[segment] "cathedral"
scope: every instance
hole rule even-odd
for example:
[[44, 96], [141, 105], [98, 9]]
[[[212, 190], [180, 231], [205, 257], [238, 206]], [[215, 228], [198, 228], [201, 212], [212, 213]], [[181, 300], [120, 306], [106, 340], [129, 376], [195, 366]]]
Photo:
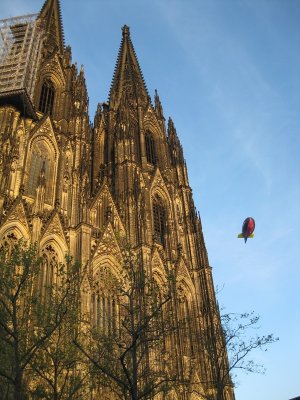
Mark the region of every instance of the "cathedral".
[[[222, 360], [212, 355], [201, 339], [203, 335], [209, 336], [210, 349], [215, 349], [214, 354], [223, 346], [224, 338], [216, 333], [215, 326], [220, 325], [220, 317], [199, 214], [194, 204], [182, 148], [174, 123], [170, 117], [166, 123], [162, 104], [156, 91], [152, 100], [148, 93], [133, 45], [129, 26], [123, 25], [120, 45], [107, 103], [99, 103], [93, 124], [88, 117], [88, 97], [83, 66], [79, 70], [72, 60], [71, 47], [65, 46], [59, 0], [46, 0], [38, 14], [15, 17], [0, 21], [0, 243], [22, 239], [28, 243], [36, 243], [39, 254], [45, 259], [43, 277], [51, 285], [51, 264], [64, 262], [65, 255], [69, 254], [87, 268], [81, 280], [82, 305], [91, 325], [100, 312], [115, 316], [115, 304], [111, 297], [111, 277], [117, 278], [122, 274], [124, 237], [138, 257], [140, 267], [160, 285], [168, 279], [168, 271], [174, 271], [175, 289], [170, 307], [170, 316], [188, 320], [188, 327], [177, 332], [172, 343], [174, 363], [186, 383], [166, 394], [156, 394], [155, 399], [187, 400], [191, 399], [234, 400], [233, 385], [227, 372], [225, 382], [220, 376], [220, 369], [229, 371], [227, 356]], [[115, 399], [114, 394], [102, 394], [101, 387], [82, 398], [97, 399]]]

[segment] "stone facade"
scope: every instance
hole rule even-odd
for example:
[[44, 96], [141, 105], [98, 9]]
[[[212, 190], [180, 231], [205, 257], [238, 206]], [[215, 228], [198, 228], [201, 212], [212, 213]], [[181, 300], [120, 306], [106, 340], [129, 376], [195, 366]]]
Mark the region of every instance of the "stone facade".
[[[76, 64], [72, 64], [70, 47], [65, 47], [58, 0], [47, 0], [36, 18], [43, 33], [37, 74], [34, 78], [35, 88], [31, 96], [24, 90], [13, 91], [0, 97], [0, 238], [2, 242], [13, 236], [37, 244], [40, 253], [62, 262], [66, 253], [70, 254], [84, 265], [88, 265], [88, 273], [82, 279], [85, 296], [85, 312], [92, 313], [92, 296], [97, 280], [104, 296], [112, 282], [111, 276], [117, 277], [122, 266], [121, 238], [125, 238], [139, 256], [144, 269], [157, 279], [158, 284], [167, 277], [166, 270], [173, 270], [176, 278], [176, 298], [172, 303], [174, 316], [186, 313], [194, 315], [185, 339], [178, 337], [175, 342], [177, 362], [184, 375], [190, 377], [191, 385], [179, 393], [173, 392], [171, 399], [201, 399], [203, 394], [215, 400], [218, 381], [217, 366], [197, 339], [219, 321], [211, 271], [204, 242], [200, 218], [195, 208], [182, 149], [173, 121], [165, 122], [162, 105], [156, 91], [153, 104], [147, 91], [130, 36], [129, 27], [123, 26], [121, 43], [108, 101], [98, 105], [93, 126], [88, 120], [88, 98], [83, 67], [78, 71]], [[224, 389], [224, 400], [234, 400], [232, 386], [229, 382]], [[211, 337], [212, 346], [218, 347], [220, 338]]]

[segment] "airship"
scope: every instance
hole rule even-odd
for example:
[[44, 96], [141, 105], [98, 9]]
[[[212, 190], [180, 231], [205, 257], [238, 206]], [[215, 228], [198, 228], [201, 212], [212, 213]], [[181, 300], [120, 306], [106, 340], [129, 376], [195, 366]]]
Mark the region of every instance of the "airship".
[[238, 236], [238, 238], [244, 238], [245, 243], [246, 243], [248, 238], [253, 238], [254, 236], [253, 231], [254, 233], [255, 227], [255, 220], [251, 217], [249, 217], [245, 219], [242, 226], [242, 234], [241, 232]]

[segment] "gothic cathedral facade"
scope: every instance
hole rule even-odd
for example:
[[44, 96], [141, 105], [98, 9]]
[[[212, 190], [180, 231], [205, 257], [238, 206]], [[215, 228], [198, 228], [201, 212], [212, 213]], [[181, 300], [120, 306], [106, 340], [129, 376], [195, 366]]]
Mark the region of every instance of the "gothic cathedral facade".
[[[219, 318], [212, 277], [203, 236], [200, 217], [195, 208], [182, 149], [173, 121], [165, 122], [162, 105], [156, 91], [153, 104], [148, 93], [131, 39], [129, 27], [122, 27], [122, 38], [107, 104], [99, 104], [92, 125], [88, 115], [88, 99], [83, 66], [78, 72], [77, 65], [72, 63], [71, 48], [64, 45], [59, 0], [47, 0], [38, 14], [13, 18], [0, 21], [2, 37], [0, 56], [0, 239], [1, 243], [21, 238], [30, 243], [37, 243], [39, 253], [50, 263], [63, 261], [66, 254], [70, 254], [84, 265], [88, 265], [88, 272], [81, 282], [87, 297], [84, 303], [85, 310], [93, 318], [96, 281], [100, 279], [96, 295], [108, 300], [110, 294], [105, 279], [108, 273], [117, 276], [122, 266], [121, 237], [125, 238], [139, 255], [143, 268], [157, 280], [158, 285], [167, 278], [166, 270], [174, 271], [176, 282], [176, 299], [172, 302], [173, 314], [194, 315], [185, 339], [178, 337], [174, 343], [178, 366], [191, 381], [191, 387], [172, 393], [171, 399], [215, 399], [219, 376], [216, 361], [197, 341]], [[235, 399], [229, 377], [223, 389], [223, 398], [227, 400]], [[217, 348], [222, 338], [210, 337], [211, 343]]]

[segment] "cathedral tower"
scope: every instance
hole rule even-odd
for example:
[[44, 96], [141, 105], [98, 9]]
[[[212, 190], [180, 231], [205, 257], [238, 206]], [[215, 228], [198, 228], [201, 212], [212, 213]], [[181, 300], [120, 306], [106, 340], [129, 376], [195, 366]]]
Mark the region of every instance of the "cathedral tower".
[[[158, 284], [168, 276], [167, 271], [173, 270], [176, 283], [171, 313], [177, 321], [185, 318], [191, 322], [174, 339], [174, 355], [177, 367], [184, 377], [189, 377], [191, 384], [181, 391], [172, 393], [172, 399], [217, 399], [220, 367], [217, 360], [206, 351], [200, 339], [204, 334], [209, 338], [211, 347], [215, 352], [223, 339], [214, 335], [214, 327], [220, 324], [211, 271], [205, 246], [200, 218], [194, 204], [181, 144], [172, 118], [166, 122], [162, 105], [156, 91], [153, 103], [148, 93], [132, 42], [129, 26], [122, 27], [122, 38], [108, 100], [98, 106], [93, 125], [89, 123], [87, 94], [83, 66], [78, 70], [77, 65], [72, 63], [71, 49], [64, 44], [62, 21], [58, 0], [47, 0], [38, 14], [0, 21], [0, 31], [3, 38], [0, 58], [0, 241], [22, 239], [36, 244], [45, 261], [43, 268], [50, 271], [51, 264], [63, 262], [65, 254], [70, 254], [88, 268], [88, 273], [82, 277], [82, 306], [92, 324], [100, 303], [102, 313], [108, 312], [104, 306], [113, 307], [105, 275], [113, 275], [117, 278], [122, 266], [121, 238], [126, 238], [138, 256], [144, 271], [157, 279]], [[234, 396], [229, 377], [222, 391], [222, 399], [233, 400]], [[229, 368], [226, 361], [222, 368]]]

